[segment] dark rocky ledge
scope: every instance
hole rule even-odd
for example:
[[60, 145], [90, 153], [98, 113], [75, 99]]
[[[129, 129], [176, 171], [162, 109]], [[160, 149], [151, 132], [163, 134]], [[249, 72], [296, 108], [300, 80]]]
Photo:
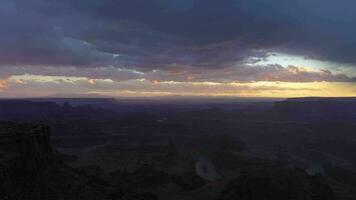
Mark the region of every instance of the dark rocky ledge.
[[49, 127], [41, 125], [22, 124], [9, 122], [0, 122], [0, 182], [20, 176], [31, 174], [34, 174], [43, 170], [48, 167], [53, 160], [53, 152], [50, 140], [50, 132]]

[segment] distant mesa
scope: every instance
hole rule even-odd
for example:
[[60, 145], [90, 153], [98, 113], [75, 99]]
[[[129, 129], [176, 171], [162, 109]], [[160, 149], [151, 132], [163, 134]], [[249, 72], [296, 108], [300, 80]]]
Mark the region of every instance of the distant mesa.
[[347, 103], [348, 102], [353, 103], [351, 102], [356, 103], [356, 97], [302, 97], [298, 98], [289, 98], [284, 101], [291, 102], [341, 102]]
[[288, 99], [284, 101], [276, 102], [274, 107], [277, 112], [288, 119], [305, 120], [337, 120], [352, 119], [356, 119], [356, 97], [334, 98], [310, 97], [304, 98], [294, 98]]

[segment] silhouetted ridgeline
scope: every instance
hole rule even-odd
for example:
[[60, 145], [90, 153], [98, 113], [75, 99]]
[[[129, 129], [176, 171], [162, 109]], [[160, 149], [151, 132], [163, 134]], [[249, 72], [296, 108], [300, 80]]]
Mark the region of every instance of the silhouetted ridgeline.
[[283, 101], [275, 103], [275, 108], [279, 114], [287, 117], [292, 119], [309, 120], [315, 120], [348, 119], [356, 119], [356, 98], [327, 98], [312, 97], [308, 98], [293, 98]]
[[0, 120], [8, 121], [35, 122], [46, 122], [46, 123], [60, 119], [77, 119], [84, 118], [87, 120], [94, 118], [98, 118], [108, 116], [110, 116], [110, 112], [97, 108], [87, 104], [86, 105], [74, 106], [67, 102], [63, 102], [63, 104], [59, 104], [55, 102], [45, 101], [19, 100], [0, 100]]

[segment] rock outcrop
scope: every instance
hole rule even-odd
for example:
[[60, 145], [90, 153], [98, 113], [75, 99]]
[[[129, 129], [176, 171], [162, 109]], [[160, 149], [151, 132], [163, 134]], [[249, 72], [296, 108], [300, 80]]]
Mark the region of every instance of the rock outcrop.
[[0, 122], [0, 182], [10, 179], [13, 179], [17, 177], [36, 173], [41, 171], [48, 167], [53, 162], [53, 152], [50, 140], [50, 132], [48, 126], [38, 125], [22, 124], [7, 122]]

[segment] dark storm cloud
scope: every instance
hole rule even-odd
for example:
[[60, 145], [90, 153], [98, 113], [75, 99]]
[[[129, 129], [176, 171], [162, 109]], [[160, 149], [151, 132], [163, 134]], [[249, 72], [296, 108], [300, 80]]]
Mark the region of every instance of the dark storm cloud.
[[0, 0], [0, 64], [5, 65], [29, 65], [95, 67], [109, 66], [138, 68], [142, 71], [156, 69], [170, 69], [182, 66], [190, 66], [200, 68], [226, 68], [241, 63], [251, 56], [262, 60], [268, 51], [282, 51], [287, 53], [300, 54], [318, 59], [340, 62], [356, 63], [356, 15], [353, 9], [356, 5], [352, 0], [331, 1], [325, 0], [294, 0], [288, 1], [276, 0], [270, 1], [260, 0], [168, 0], [56, 0]]

